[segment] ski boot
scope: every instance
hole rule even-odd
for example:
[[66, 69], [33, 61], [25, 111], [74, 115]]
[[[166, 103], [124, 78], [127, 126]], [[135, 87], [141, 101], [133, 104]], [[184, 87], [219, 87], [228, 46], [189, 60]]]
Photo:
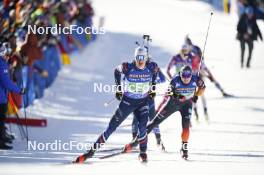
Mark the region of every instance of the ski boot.
[[84, 163], [86, 159], [91, 158], [94, 154], [96, 151], [97, 150], [100, 148], [101, 144], [104, 144], [105, 142], [105, 140], [103, 134], [102, 134], [90, 149], [88, 152], [78, 157], [77, 158], [73, 163]]
[[165, 147], [161, 139], [161, 137], [160, 133], [157, 133], [155, 134], [158, 148], [159, 148], [163, 151], [165, 151]]
[[147, 155], [146, 152], [141, 152], [138, 157], [141, 162], [143, 163], [147, 163], [148, 161]]
[[159, 142], [157, 139], [157, 144], [158, 148], [159, 148], [163, 151], [165, 151], [166, 150], [164, 145], [162, 141], [161, 140], [160, 138]]
[[73, 163], [77, 163], [81, 164], [85, 162], [86, 159], [90, 158], [94, 155], [95, 151], [94, 149], [90, 149], [88, 152], [78, 157], [77, 158]]
[[[249, 68], [250, 68], [250, 62], [247, 62], [246, 67]], [[249, 57], [249, 59], [250, 59], [250, 58]]]
[[222, 93], [223, 97], [227, 98], [234, 97], [234, 95], [229, 94], [223, 91]]
[[126, 153], [130, 153], [134, 147], [136, 147], [139, 143], [137, 139], [136, 139], [131, 142], [125, 145], [124, 149], [123, 147], [123, 152]]
[[13, 147], [8, 145], [5, 141], [1, 140], [0, 141], [0, 150], [9, 150], [13, 149]]
[[5, 134], [1, 136], [1, 140], [9, 144], [12, 144], [13, 140], [13, 139], [9, 137]]
[[197, 125], [199, 122], [199, 117], [198, 113], [197, 108], [194, 108], [194, 112]]
[[188, 142], [182, 142], [182, 146], [181, 151], [180, 150], [183, 159], [187, 160], [188, 158], [188, 147], [187, 149]]
[[208, 123], [209, 123], [209, 119], [208, 112], [207, 108], [204, 108], [204, 111], [205, 119], [207, 122]]
[[5, 134], [8, 139], [13, 140], [15, 139], [15, 136], [13, 134], [9, 132], [7, 127], [5, 125], [4, 130], [5, 128]]
[[13, 140], [13, 139], [7, 136], [5, 126], [1, 126], [0, 131], [0, 140], [3, 142], [10, 144], [12, 144]]

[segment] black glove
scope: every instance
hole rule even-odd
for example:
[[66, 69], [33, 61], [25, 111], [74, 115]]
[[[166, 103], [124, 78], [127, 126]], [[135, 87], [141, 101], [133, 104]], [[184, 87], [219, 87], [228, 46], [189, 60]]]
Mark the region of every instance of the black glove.
[[121, 100], [123, 95], [122, 90], [122, 86], [119, 84], [115, 85], [117, 86], [116, 89], [117, 87], [116, 92], [115, 96], [116, 98], [116, 99], [120, 101]]
[[21, 96], [22, 95], [25, 95], [26, 93], [26, 89], [24, 88], [23, 87], [20, 91]]
[[121, 101], [120, 100], [122, 99], [123, 93], [121, 92], [116, 92], [115, 96], [117, 100]]
[[199, 97], [195, 95], [194, 97], [193, 95], [192, 101], [195, 103], [197, 103], [198, 98]]
[[154, 91], [150, 91], [148, 92], [150, 97], [153, 98], [155, 98], [156, 94], [156, 92]]

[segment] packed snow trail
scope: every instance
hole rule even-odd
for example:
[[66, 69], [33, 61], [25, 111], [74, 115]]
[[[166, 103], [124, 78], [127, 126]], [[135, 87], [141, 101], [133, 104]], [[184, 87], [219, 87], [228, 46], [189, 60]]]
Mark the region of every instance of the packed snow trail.
[[[137, 153], [126, 154], [102, 160], [95, 157], [82, 166], [66, 164], [85, 150], [53, 150], [41, 151], [27, 150], [25, 141], [21, 141], [17, 127], [12, 124], [12, 129], [16, 134], [17, 138], [14, 143], [14, 149], [10, 151], [0, 151], [0, 174], [51, 174], [59, 173], [64, 174], [136, 174], [155, 174], [168, 173], [186, 174], [262, 174], [264, 159], [264, 84], [262, 80], [264, 74], [263, 43], [256, 42], [254, 51], [251, 69], [240, 69], [239, 60], [239, 43], [235, 40], [237, 17], [234, 13], [230, 16], [216, 11], [213, 17], [205, 55], [205, 61], [225, 90], [237, 96], [236, 98], [223, 98], [211, 82], [206, 81], [207, 88], [205, 94], [208, 99], [209, 114], [211, 121], [209, 126], [203, 119], [198, 126], [194, 120], [189, 145], [190, 161], [186, 162], [181, 159], [179, 152], [181, 144], [181, 123], [179, 114], [175, 114], [161, 124], [162, 139], [169, 153], [161, 153], [156, 146], [154, 136], [150, 133], [149, 140], [149, 163], [145, 166], [139, 163], [137, 159]], [[114, 84], [113, 69], [122, 62], [132, 59], [135, 46], [134, 42], [142, 37], [142, 34], [150, 34], [153, 39], [152, 55], [165, 74], [166, 66], [172, 56], [178, 52], [186, 34], [190, 36], [195, 44], [203, 46], [210, 13], [213, 10], [208, 4], [194, 1], [154, 0], [136, 0], [132, 1], [114, 0], [96, 0], [93, 4], [98, 15], [106, 17], [106, 34], [90, 45], [79, 54], [72, 55], [72, 65], [63, 68], [53, 86], [45, 91], [45, 97], [35, 103], [35, 105], [27, 110], [33, 116], [39, 116], [48, 118], [48, 128], [29, 128], [29, 136], [31, 141], [48, 143], [58, 139], [63, 143], [73, 140], [80, 142], [93, 142], [106, 127], [118, 103], [117, 101], [105, 108], [103, 104], [114, 97], [114, 93], [93, 93], [94, 83]], [[121, 146], [131, 140], [131, 118], [128, 118], [116, 132], [109, 139], [107, 143], [111, 146]], [[260, 29], [264, 32], [264, 24], [259, 22]], [[157, 88], [165, 90], [166, 83]], [[103, 156], [103, 151], [94, 157]], [[157, 97], [157, 104], [162, 98]], [[202, 119], [203, 111], [199, 111]]]

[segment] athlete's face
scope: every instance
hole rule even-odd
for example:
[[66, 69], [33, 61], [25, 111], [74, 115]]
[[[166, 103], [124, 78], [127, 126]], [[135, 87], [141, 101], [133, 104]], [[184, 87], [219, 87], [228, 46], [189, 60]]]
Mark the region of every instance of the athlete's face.
[[146, 61], [136, 61], [136, 66], [140, 69], [144, 69], [146, 64]]
[[185, 55], [187, 55], [189, 52], [189, 50], [187, 49], [182, 49], [182, 53]]
[[184, 73], [186, 72], [182, 73], [182, 75], [180, 76], [183, 83], [185, 84], [189, 84], [191, 80], [192, 76], [192, 73], [190, 72]]
[[181, 50], [183, 57], [183, 59], [187, 59], [188, 53], [189, 55], [189, 50], [187, 49], [182, 49], [182, 52]]
[[144, 69], [146, 64], [146, 59], [144, 55], [137, 55], [136, 58], [136, 66], [140, 69]]
[[182, 78], [182, 82], [185, 84], [189, 84], [191, 80], [191, 78]]

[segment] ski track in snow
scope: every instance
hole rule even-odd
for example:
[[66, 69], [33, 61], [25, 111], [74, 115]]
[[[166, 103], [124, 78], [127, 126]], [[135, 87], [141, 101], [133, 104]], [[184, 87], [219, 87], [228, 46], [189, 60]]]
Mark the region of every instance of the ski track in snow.
[[[95, 157], [83, 165], [69, 165], [68, 163], [85, 150], [59, 151], [27, 151], [26, 142], [21, 140], [18, 129], [15, 125], [11, 125], [12, 131], [16, 133], [17, 138], [14, 142], [14, 149], [9, 151], [0, 151], [0, 174], [83, 174], [159, 174], [163, 173], [172, 174], [263, 174], [264, 149], [264, 84], [262, 80], [264, 74], [263, 43], [256, 42], [252, 60], [252, 69], [240, 69], [239, 60], [239, 44], [235, 39], [237, 18], [236, 14], [228, 15], [216, 11], [213, 17], [205, 54], [205, 61], [217, 79], [228, 93], [234, 94], [237, 98], [222, 98], [220, 92], [207, 80], [206, 94], [210, 119], [210, 125], [203, 118], [203, 110], [199, 108], [201, 120], [198, 125], [193, 118], [189, 145], [190, 161], [181, 160], [179, 151], [181, 144], [181, 124], [180, 115], [176, 113], [161, 124], [162, 139], [169, 153], [162, 153], [156, 148], [154, 136], [150, 133], [149, 140], [149, 163], [143, 166], [137, 159], [137, 153], [126, 154], [102, 160], [97, 158], [107, 153], [98, 152]], [[134, 41], [139, 40], [142, 34], [149, 33], [153, 39], [152, 56], [165, 73], [167, 64], [173, 55], [177, 53], [184, 40], [185, 35], [189, 34], [195, 44], [203, 46], [210, 13], [212, 7], [203, 2], [191, 1], [159, 0], [136, 0], [132, 1], [112, 0], [95, 0], [93, 4], [98, 15], [106, 16], [106, 33], [80, 53], [72, 55], [72, 65], [64, 66], [53, 86], [45, 91], [45, 97], [26, 110], [32, 116], [44, 117], [48, 119], [48, 128], [28, 128], [30, 141], [45, 142], [52, 142], [57, 139], [66, 142], [73, 140], [80, 142], [93, 142], [106, 127], [118, 104], [116, 101], [107, 108], [102, 105], [113, 97], [113, 93], [93, 93], [93, 83], [114, 84], [113, 69], [123, 61], [128, 61], [132, 57], [135, 45]], [[131, 118], [130, 116], [108, 140], [108, 147], [120, 146], [131, 140]], [[162, 94], [168, 83], [158, 86]], [[259, 22], [260, 29], [264, 32], [264, 23]], [[157, 103], [163, 98], [158, 96], [156, 99]]]

